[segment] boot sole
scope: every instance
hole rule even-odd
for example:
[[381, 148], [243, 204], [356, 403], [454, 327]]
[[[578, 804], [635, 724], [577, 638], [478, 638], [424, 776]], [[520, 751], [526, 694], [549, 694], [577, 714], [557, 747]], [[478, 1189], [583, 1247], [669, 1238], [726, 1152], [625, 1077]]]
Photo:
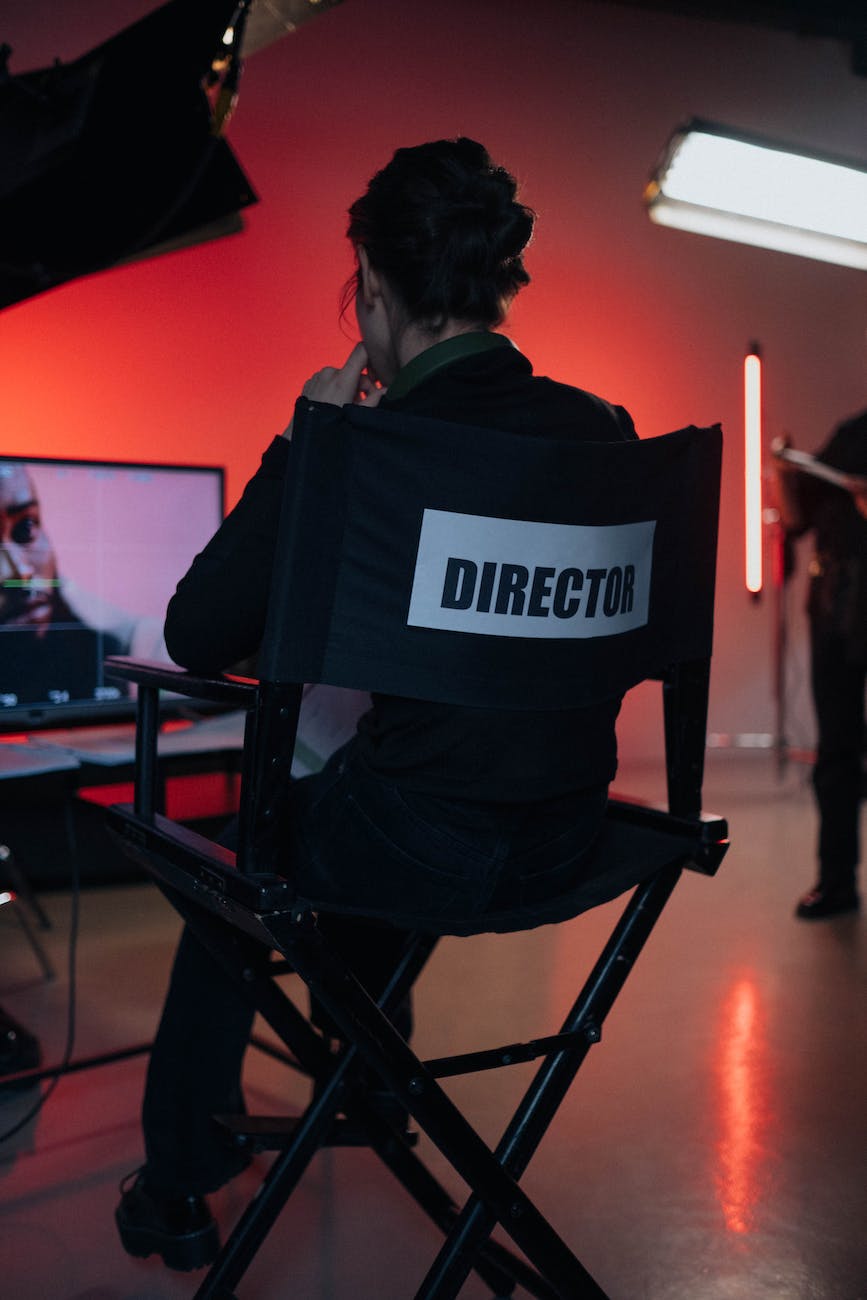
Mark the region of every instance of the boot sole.
[[167, 1267], [176, 1271], [192, 1271], [206, 1266], [215, 1260], [220, 1250], [219, 1231], [215, 1222], [195, 1232], [179, 1236], [161, 1233], [153, 1228], [140, 1228], [130, 1224], [116, 1210], [115, 1218], [122, 1245], [125, 1251], [133, 1257], [146, 1258], [153, 1254], [160, 1255]]

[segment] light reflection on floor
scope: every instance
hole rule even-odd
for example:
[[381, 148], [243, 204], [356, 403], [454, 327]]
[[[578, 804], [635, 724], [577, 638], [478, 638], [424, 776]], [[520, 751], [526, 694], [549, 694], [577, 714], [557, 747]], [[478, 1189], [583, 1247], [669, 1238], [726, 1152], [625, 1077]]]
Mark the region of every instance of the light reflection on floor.
[[723, 1002], [718, 1030], [716, 1066], [719, 1139], [717, 1146], [719, 1162], [716, 1180], [721, 1208], [728, 1231], [738, 1236], [751, 1231], [762, 1192], [769, 1187], [764, 1164], [768, 1158], [770, 1107], [765, 1019], [755, 972], [750, 972], [737, 979]]

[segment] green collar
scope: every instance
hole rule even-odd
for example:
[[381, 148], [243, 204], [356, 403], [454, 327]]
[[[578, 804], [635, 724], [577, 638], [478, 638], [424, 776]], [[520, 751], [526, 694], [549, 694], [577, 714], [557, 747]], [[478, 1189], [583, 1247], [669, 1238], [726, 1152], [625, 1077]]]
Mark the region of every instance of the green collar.
[[404, 397], [408, 392], [433, 374], [462, 358], [506, 346], [513, 347], [512, 341], [503, 335], [484, 331], [478, 331], [454, 336], [432, 346], [416, 356], [402, 367], [389, 387], [386, 395], [388, 400]]

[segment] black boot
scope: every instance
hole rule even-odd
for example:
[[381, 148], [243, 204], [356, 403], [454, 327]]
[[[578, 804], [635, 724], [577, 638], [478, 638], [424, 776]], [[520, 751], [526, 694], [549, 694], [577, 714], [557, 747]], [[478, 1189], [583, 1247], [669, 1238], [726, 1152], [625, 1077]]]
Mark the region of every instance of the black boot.
[[796, 917], [809, 920], [825, 919], [859, 910], [860, 902], [854, 882], [829, 885], [820, 882], [799, 900], [795, 910]]
[[[168, 1268], [187, 1272], [212, 1263], [219, 1252], [220, 1245], [218, 1228], [204, 1197], [195, 1195], [171, 1197], [156, 1194], [149, 1188], [145, 1169], [126, 1177], [121, 1185], [122, 1195], [115, 1216], [122, 1244], [128, 1254], [137, 1257], [159, 1254]], [[124, 1186], [133, 1176], [135, 1180], [129, 1187]]]

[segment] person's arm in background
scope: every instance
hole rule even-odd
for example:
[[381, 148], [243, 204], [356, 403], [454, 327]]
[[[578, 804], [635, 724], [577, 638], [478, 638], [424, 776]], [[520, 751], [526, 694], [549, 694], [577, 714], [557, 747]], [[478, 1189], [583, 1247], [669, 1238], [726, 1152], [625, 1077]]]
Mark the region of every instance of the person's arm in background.
[[799, 536], [810, 527], [804, 499], [804, 477], [795, 465], [779, 458], [778, 452], [792, 447], [792, 440], [787, 434], [775, 440], [772, 450], [775, 454], [774, 466], [777, 501], [781, 521], [786, 532], [794, 536]]
[[159, 662], [169, 660], [164, 641], [162, 621], [156, 617], [135, 615], [82, 588], [75, 580], [64, 577], [60, 581], [60, 595], [74, 616], [89, 628], [112, 637], [119, 645], [118, 653]]
[[[773, 442], [772, 450], [775, 454], [774, 466], [781, 522], [788, 533], [794, 537], [800, 536], [816, 524], [817, 516], [829, 498], [846, 501], [846, 493], [839, 488], [800, 470], [795, 464], [779, 458], [779, 451], [793, 447], [792, 439], [787, 433]], [[815, 459], [835, 468], [845, 468], [839, 462], [839, 433], [835, 432], [816, 455]]]

